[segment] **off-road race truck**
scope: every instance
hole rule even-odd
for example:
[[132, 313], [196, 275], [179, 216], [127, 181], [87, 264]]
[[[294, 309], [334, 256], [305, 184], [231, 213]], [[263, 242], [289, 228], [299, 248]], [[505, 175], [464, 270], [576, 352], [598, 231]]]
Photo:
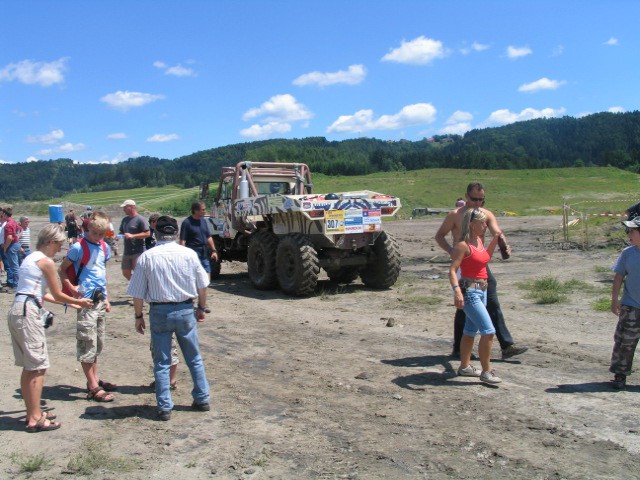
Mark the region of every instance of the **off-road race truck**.
[[257, 289], [273, 289], [279, 286], [286, 294], [299, 296], [311, 294], [317, 285], [320, 269], [324, 269], [332, 282], [350, 283], [359, 276], [366, 286], [378, 289], [388, 288], [396, 282], [402, 266], [397, 241], [382, 229], [382, 217], [393, 217], [401, 207], [399, 198], [366, 190], [340, 193], [314, 194], [309, 167], [300, 163], [275, 163], [242, 161], [234, 167], [223, 167], [218, 190], [212, 206], [210, 218], [214, 228], [213, 237], [218, 253], [219, 262], [212, 262], [212, 280], [220, 274], [220, 261], [246, 261], [251, 282]]

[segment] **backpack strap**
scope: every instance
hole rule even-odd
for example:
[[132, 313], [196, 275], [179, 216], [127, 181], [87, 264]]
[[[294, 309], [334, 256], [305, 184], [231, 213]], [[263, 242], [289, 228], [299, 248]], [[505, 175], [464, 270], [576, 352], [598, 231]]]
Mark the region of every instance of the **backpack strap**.
[[88, 262], [90, 258], [90, 250], [86, 240], [83, 238], [79, 240], [82, 248], [82, 255], [80, 263], [78, 269], [76, 273], [76, 278], [79, 285], [80, 283], [80, 276], [82, 271], [84, 267]]

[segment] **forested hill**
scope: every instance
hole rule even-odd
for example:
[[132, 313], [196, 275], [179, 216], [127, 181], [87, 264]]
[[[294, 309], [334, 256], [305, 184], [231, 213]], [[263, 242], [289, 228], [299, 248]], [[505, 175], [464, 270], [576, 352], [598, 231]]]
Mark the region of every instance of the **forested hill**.
[[313, 171], [331, 175], [360, 175], [374, 172], [442, 167], [447, 168], [512, 169], [578, 166], [612, 166], [640, 173], [640, 111], [625, 113], [599, 113], [580, 118], [570, 117], [532, 120], [495, 128], [478, 129], [467, 132], [464, 136], [444, 135], [418, 141], [386, 141], [370, 138], [363, 138], [340, 141], [327, 141], [323, 136], [291, 140], [277, 139], [231, 145], [198, 152], [172, 160], [141, 156], [118, 164], [77, 164], [71, 158], [16, 164], [0, 164], [0, 200], [43, 200], [58, 197], [70, 192], [95, 191], [175, 184], [190, 187], [205, 181], [217, 181], [221, 166], [234, 165], [241, 160], [293, 162], [307, 163]]

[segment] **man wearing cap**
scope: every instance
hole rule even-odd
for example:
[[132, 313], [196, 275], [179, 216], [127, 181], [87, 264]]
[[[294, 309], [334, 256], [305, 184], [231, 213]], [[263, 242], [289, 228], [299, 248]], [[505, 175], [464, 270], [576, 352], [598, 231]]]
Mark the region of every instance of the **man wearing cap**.
[[[149, 323], [153, 345], [154, 376], [158, 419], [165, 421], [169, 420], [174, 406], [170, 392], [171, 338], [174, 333], [191, 374], [194, 385], [192, 392], [193, 400], [191, 408], [197, 411], [210, 411], [209, 385], [205, 372], [204, 363], [199, 350], [197, 323], [204, 320], [205, 316], [209, 278], [194, 251], [177, 243], [178, 225], [174, 217], [162, 216], [157, 219], [155, 230], [157, 242], [155, 247], [143, 253], [139, 258], [128, 288], [128, 294], [133, 296], [136, 331], [143, 335], [146, 327], [143, 311], [143, 301], [150, 304]], [[197, 310], [194, 314], [193, 299], [197, 299]]]
[[142, 215], [138, 214], [135, 200], [127, 199], [121, 206], [126, 215], [122, 220], [119, 230], [119, 233], [123, 235], [124, 239], [124, 250], [121, 265], [123, 276], [128, 280], [130, 280], [138, 258], [144, 252], [145, 246], [144, 239], [150, 236], [149, 224]]

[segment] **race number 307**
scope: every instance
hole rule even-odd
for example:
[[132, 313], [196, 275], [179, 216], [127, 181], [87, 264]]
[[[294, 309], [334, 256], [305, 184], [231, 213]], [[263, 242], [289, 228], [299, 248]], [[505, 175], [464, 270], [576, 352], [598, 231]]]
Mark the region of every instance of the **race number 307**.
[[326, 226], [327, 230], [339, 230], [341, 221], [337, 219], [329, 219], [327, 220], [326, 221]]

